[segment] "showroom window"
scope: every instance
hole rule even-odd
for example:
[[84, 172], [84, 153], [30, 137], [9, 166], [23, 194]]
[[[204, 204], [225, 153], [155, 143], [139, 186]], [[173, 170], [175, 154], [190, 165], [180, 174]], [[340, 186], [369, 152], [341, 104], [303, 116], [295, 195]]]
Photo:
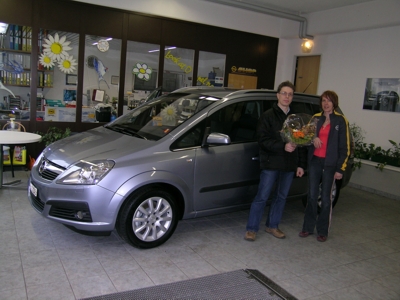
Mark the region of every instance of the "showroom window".
[[36, 120], [66, 122], [76, 122], [77, 81], [77, 76], [79, 44], [79, 34], [54, 30], [44, 29], [40, 29], [38, 36], [38, 72], [37, 93]]
[[193, 75], [194, 55], [195, 51], [190, 49], [179, 48], [172, 46], [166, 46], [165, 50], [164, 61], [163, 86], [163, 92], [171, 92], [177, 89], [188, 86], [192, 86], [193, 79]]
[[32, 72], [31, 71], [32, 30], [31, 27], [13, 24], [0, 23], [0, 112], [0, 119], [7, 120], [14, 118], [17, 120], [29, 120], [29, 110], [31, 105], [30, 90]]
[[225, 63], [226, 59], [226, 55], [224, 54], [213, 53], [211, 52], [199, 51], [198, 72], [197, 81], [196, 85], [201, 86], [224, 86]]
[[119, 89], [120, 59], [121, 55], [121, 40], [110, 37], [91, 35], [86, 35], [85, 40], [85, 60], [83, 84], [82, 113], [82, 122], [108, 122], [117, 116], [117, 108]]
[[160, 51], [160, 46], [154, 44], [144, 43], [132, 41], [128, 41], [127, 47], [126, 64], [125, 81], [124, 104], [124, 114], [129, 110], [136, 108], [139, 104], [143, 103], [153, 90], [154, 91], [158, 86], [158, 70]]

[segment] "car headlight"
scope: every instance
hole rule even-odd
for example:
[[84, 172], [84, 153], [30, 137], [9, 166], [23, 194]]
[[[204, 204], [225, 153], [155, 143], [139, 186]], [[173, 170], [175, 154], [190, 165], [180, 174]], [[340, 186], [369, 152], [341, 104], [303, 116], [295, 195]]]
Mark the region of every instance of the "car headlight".
[[95, 185], [114, 167], [115, 163], [109, 160], [85, 161], [81, 160], [81, 161], [74, 165], [70, 168], [68, 174], [57, 180], [58, 184], [83, 185]]

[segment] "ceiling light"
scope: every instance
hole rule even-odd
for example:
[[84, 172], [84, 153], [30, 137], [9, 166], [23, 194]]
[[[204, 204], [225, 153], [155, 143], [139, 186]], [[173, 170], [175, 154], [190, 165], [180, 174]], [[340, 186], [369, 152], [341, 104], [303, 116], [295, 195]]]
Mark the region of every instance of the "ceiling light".
[[[168, 47], [164, 49], [166, 50], [176, 49], [176, 48], [174, 45], [173, 47]], [[148, 51], [149, 53], [161, 51], [158, 49], [155, 50], [150, 50]]]
[[[114, 38], [107, 38], [104, 40], [109, 41], [113, 39]], [[98, 43], [99, 42], [96, 42], [92, 43], [92, 45], [97, 45]]]
[[301, 49], [303, 53], [310, 53], [313, 48], [314, 44], [315, 43], [311, 40], [304, 40], [302, 44], [301, 45]]

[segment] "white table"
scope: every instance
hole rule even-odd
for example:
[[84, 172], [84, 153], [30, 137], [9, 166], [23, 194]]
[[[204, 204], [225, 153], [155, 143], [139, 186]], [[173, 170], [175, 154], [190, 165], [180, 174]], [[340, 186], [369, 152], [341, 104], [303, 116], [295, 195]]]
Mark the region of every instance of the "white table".
[[[0, 149], [1, 153], [0, 158], [0, 190], [3, 186], [5, 187], [10, 186], [6, 183], [3, 184], [3, 145], [11, 145], [25, 144], [32, 143], [40, 141], [41, 137], [40, 135], [32, 133], [27, 132], [15, 131], [0, 130]], [[12, 158], [10, 154], [10, 159], [14, 159]]]

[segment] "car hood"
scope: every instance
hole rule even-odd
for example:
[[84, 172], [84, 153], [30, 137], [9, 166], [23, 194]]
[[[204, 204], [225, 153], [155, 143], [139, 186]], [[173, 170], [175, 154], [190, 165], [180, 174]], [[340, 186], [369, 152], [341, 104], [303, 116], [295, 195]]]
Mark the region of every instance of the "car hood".
[[85, 160], [89, 161], [106, 159], [116, 161], [124, 158], [125, 156], [134, 152], [144, 151], [144, 150], [148, 151], [151, 146], [155, 145], [156, 141], [150, 141], [131, 136], [126, 135], [101, 127], [99, 127], [88, 131], [76, 134], [56, 142], [47, 147], [43, 152], [46, 158], [52, 162], [62, 167], [66, 168], [80, 160]]

